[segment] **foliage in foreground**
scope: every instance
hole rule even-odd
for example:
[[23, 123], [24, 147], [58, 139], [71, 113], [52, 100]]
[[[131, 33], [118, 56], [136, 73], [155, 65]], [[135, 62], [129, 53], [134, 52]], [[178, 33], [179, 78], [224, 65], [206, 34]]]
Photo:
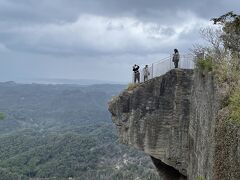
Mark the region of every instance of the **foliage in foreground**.
[[224, 107], [228, 106], [230, 111], [227, 119], [231, 119], [235, 122], [240, 122], [240, 59], [240, 15], [234, 14], [233, 12], [229, 12], [219, 17], [212, 19], [213, 23], [218, 25], [217, 28], [206, 28], [201, 30], [201, 34], [203, 38], [209, 43], [204, 46], [199, 45], [195, 47], [194, 52], [196, 55], [201, 54], [205, 54], [206, 59], [200, 58], [195, 62], [199, 70], [206, 71], [212, 71], [215, 76], [214, 77], [219, 87], [220, 87], [226, 90], [223, 105]]
[[225, 51], [223, 58], [221, 58], [222, 62], [221, 60], [217, 65], [218, 70], [216, 75], [219, 77], [221, 83], [227, 83], [229, 87], [228, 100], [228, 106], [230, 111], [229, 115], [229, 119], [233, 121], [233, 122], [240, 123], [240, 15], [238, 15], [232, 12], [229, 12], [217, 18], [213, 18], [214, 24], [218, 24], [222, 26], [222, 34], [220, 35], [220, 39], [223, 45], [224, 53]]
[[199, 176], [197, 180], [206, 180], [203, 176]]
[[5, 119], [5, 115], [4, 114], [0, 112], [0, 120], [4, 120]]
[[240, 123], [240, 88], [239, 88], [235, 90], [234, 91], [230, 96], [229, 101], [229, 103], [230, 113], [231, 111], [230, 116], [231, 120], [233, 120], [235, 122]]
[[127, 89], [128, 91], [132, 91], [133, 90], [140, 85], [138, 84], [140, 83], [129, 83]]
[[213, 61], [211, 57], [209, 57], [205, 59], [199, 59], [196, 64], [198, 68], [204, 71], [212, 71], [213, 69]]

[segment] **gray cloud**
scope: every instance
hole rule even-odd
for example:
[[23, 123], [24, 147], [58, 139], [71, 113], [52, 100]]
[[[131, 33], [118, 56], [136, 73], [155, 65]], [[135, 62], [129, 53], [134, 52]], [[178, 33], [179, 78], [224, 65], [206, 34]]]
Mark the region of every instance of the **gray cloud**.
[[153, 20], [160, 22], [165, 19], [177, 19], [176, 14], [179, 11], [191, 11], [201, 17], [208, 19], [212, 17], [226, 12], [232, 10], [239, 11], [239, 2], [235, 0], [204, 0], [200, 1], [196, 0], [186, 0], [182, 1], [172, 0], [167, 1], [157, 0], [148, 0], [150, 1], [142, 0], [100, 0], [102, 1], [94, 0], [87, 0], [89, 1], [77, 0], [43, 0], [36, 2], [36, 0], [0, 0], [0, 14], [2, 20], [14, 21], [16, 20], [24, 22], [31, 22], [35, 21], [40, 22], [62, 22], [75, 21], [80, 14], [93, 14], [97, 15], [114, 17], [125, 16], [133, 16], [148, 20]]
[[191, 17], [186, 17], [184, 21], [182, 21], [177, 24], [159, 24], [155, 22], [144, 22], [133, 17], [110, 17], [91, 15], [80, 15], [75, 22], [71, 22], [59, 24], [50, 23], [46, 24], [11, 27], [10, 29], [0, 30], [0, 38], [7, 48], [17, 51], [26, 51], [59, 55], [89, 55], [110, 54], [115, 54], [130, 53], [139, 55], [158, 52], [160, 48], [163, 51], [180, 41], [179, 36], [183, 34], [188, 34], [195, 30], [195, 26], [200, 26], [206, 24], [207, 22], [194, 16], [190, 13], [186, 13], [178, 15], [182, 16], [190, 15]]

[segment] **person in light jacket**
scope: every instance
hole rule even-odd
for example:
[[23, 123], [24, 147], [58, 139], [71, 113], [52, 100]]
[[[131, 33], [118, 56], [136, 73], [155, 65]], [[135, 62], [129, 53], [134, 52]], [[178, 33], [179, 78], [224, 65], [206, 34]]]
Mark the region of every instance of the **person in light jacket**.
[[174, 63], [175, 68], [178, 68], [178, 64], [180, 59], [180, 57], [178, 49], [174, 49], [173, 59], [172, 60]]
[[144, 82], [148, 80], [148, 77], [150, 74], [148, 67], [148, 65], [145, 65], [145, 66], [143, 70], [144, 76]]

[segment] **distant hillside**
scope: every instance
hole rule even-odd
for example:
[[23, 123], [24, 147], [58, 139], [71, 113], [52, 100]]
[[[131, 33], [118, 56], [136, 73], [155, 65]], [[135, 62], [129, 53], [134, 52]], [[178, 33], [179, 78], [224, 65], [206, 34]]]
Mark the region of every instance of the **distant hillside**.
[[22, 178], [20, 179], [39, 178], [44, 178], [53, 179], [55, 176], [58, 179], [67, 179], [72, 176], [78, 179], [134, 179], [138, 178], [143, 179], [159, 179], [157, 174], [149, 158], [145, 156], [141, 153], [127, 148], [118, 143], [114, 127], [112, 125], [110, 117], [107, 111], [107, 103], [111, 97], [119, 93], [125, 87], [122, 85], [97, 85], [89, 86], [67, 85], [45, 85], [33, 84], [23, 85], [9, 82], [7, 83], [0, 83], [0, 111], [6, 115], [5, 121], [0, 122], [0, 176], [3, 180]]

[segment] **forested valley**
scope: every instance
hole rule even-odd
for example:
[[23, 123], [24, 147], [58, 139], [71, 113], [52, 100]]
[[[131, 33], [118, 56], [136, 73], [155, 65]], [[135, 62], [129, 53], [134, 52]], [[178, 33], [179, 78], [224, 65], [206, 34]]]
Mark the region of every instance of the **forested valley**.
[[125, 87], [122, 85], [94, 85], [90, 86], [70, 85], [50, 85], [28, 84], [17, 84], [13, 82], [8, 82], [4, 83], [0, 83], [0, 112], [4, 113], [5, 119], [0, 122], [0, 180], [31, 179], [93, 179], [152, 179], [160, 179], [149, 157], [138, 151], [122, 145], [118, 141], [116, 132], [107, 109], [107, 102]]

